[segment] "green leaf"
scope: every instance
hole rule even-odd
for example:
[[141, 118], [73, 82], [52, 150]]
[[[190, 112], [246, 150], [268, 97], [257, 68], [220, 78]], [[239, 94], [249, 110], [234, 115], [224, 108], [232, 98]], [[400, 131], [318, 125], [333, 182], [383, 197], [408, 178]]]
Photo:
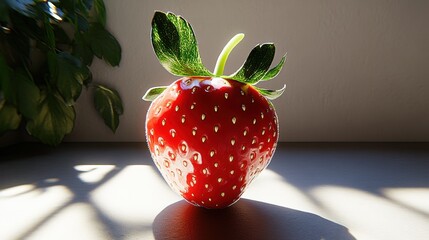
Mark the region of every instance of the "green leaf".
[[[66, 4], [64, 8], [63, 6], [64, 10], [68, 13], [65, 16], [66, 20], [71, 23], [73, 27], [77, 28], [78, 31], [83, 32], [87, 32], [89, 29], [89, 25], [88, 18], [80, 13], [80, 10], [75, 7], [77, 6], [69, 6], [69, 4]], [[66, 10], [69, 8], [74, 9], [72, 10]]]
[[159, 87], [154, 87], [149, 89], [142, 98], [143, 100], [148, 101], [152, 101], [156, 99], [160, 94], [162, 94], [167, 87], [166, 86], [163, 86]]
[[94, 98], [94, 104], [96, 109], [103, 119], [105, 124], [114, 132], [115, 132], [119, 124], [119, 115], [123, 115], [123, 109], [122, 102], [118, 93], [116, 90], [110, 89], [104, 86], [98, 85], [95, 87]]
[[76, 14], [77, 24], [79, 30], [85, 32], [87, 32], [89, 30], [90, 26], [90, 24], [88, 20], [85, 16], [83, 16], [80, 14]]
[[63, 28], [58, 25], [53, 25], [54, 35], [55, 35], [55, 39], [57, 43], [69, 45], [71, 42], [71, 40]]
[[24, 65], [22, 64], [30, 62], [30, 39], [20, 32], [12, 31], [6, 34], [0, 34], [0, 36], [4, 41], [1, 42], [0, 53], [5, 55], [4, 56], [8, 61], [9, 65], [14, 67]]
[[76, 6], [76, 1], [74, 0], [62, 0], [58, 3], [60, 3], [61, 7], [62, 10], [67, 13], [66, 16], [66, 17], [70, 17], [71, 14], [77, 11]]
[[83, 35], [79, 32], [75, 32], [75, 41], [73, 45], [73, 55], [79, 57], [85, 65], [89, 66], [92, 63], [94, 55], [91, 49], [90, 45], [85, 39], [85, 35]]
[[0, 55], [0, 90], [1, 92], [3, 88], [3, 83], [6, 82], [10, 81], [10, 71], [9, 66], [8, 66], [6, 61], [3, 56], [4, 55]]
[[93, 1], [91, 0], [78, 0], [80, 1], [75, 1], [75, 4], [76, 12], [79, 12], [86, 17], [88, 17], [90, 13], [92, 6]]
[[35, 117], [39, 111], [40, 90], [37, 86], [33, 81], [27, 72], [22, 70], [15, 71], [14, 81], [16, 82], [17, 100], [19, 112], [24, 116], [29, 119], [31, 119]]
[[28, 17], [25, 16], [13, 11], [11, 11], [10, 16], [11, 23], [13, 28], [15, 32], [19, 32], [19, 34], [21, 34], [29, 38], [35, 39], [40, 41], [44, 41], [45, 39], [43, 30], [38, 24], [37, 19]]
[[68, 134], [73, 130], [75, 118], [75, 109], [71, 106], [67, 106], [59, 94], [47, 92], [43, 91], [41, 95], [40, 111], [37, 114], [35, 118], [27, 122], [26, 128], [28, 133], [33, 136], [39, 139], [43, 143], [55, 146], [59, 144], [63, 139], [66, 134]]
[[244, 64], [242, 66], [237, 72], [232, 75], [227, 77], [228, 78], [239, 81], [244, 83], [255, 84], [261, 80], [266, 74], [273, 60], [275, 52], [275, 45], [270, 43], [266, 43], [261, 45], [257, 45], [250, 53]]
[[0, 100], [0, 136], [4, 134], [6, 131], [10, 130], [14, 130], [18, 128], [20, 124], [21, 120], [21, 116], [18, 112], [15, 106], [12, 105], [5, 102], [7, 101], [3, 100]]
[[61, 8], [60, 8], [56, 6], [52, 3], [54, 1], [48, 1], [44, 2], [39, 2], [38, 4], [39, 8], [43, 10], [50, 18], [56, 21], [62, 21], [62, 19], [64, 15], [64, 13]]
[[94, 0], [94, 7], [96, 15], [96, 18], [99, 23], [104, 27], [106, 26], [106, 10], [105, 5], [103, 0]]
[[19, 13], [28, 17], [36, 16], [35, 15], [36, 12], [35, 7], [35, 1], [33, 0], [6, 0], [6, 2], [11, 8]]
[[88, 37], [88, 41], [93, 52], [98, 58], [103, 59], [112, 66], [118, 66], [121, 59], [121, 49], [120, 45], [117, 41], [114, 36], [109, 33], [103, 26], [97, 23], [93, 23], [95, 24], [91, 24], [87, 37]]
[[83, 0], [83, 3], [86, 8], [87, 11], [90, 11], [92, 9], [93, 3], [95, 1], [91, 0]]
[[56, 79], [56, 77], [58, 74], [58, 67], [57, 54], [53, 51], [48, 51], [47, 54], [47, 60], [50, 77], [51, 82], [54, 83], [55, 83]]
[[281, 89], [277, 90], [272, 90], [260, 88], [253, 86], [257, 91], [267, 98], [271, 100], [273, 100], [281, 96], [284, 92], [286, 88], [286, 85], [284, 85]]
[[80, 95], [82, 90], [82, 86], [84, 82], [89, 76], [89, 71], [87, 67], [81, 64], [80, 60], [73, 56], [67, 53], [63, 53], [57, 54], [57, 68], [56, 85], [60, 93], [63, 97], [67, 105], [73, 105]]
[[53, 27], [50, 23], [50, 20], [47, 18], [45, 18], [44, 21], [45, 30], [46, 34], [46, 37], [48, 45], [51, 49], [55, 49], [56, 45], [55, 40], [55, 36]]
[[286, 55], [284, 55], [278, 64], [273, 68], [269, 70], [261, 80], [262, 81], [266, 81], [270, 80], [274, 78], [278, 75], [282, 68], [284, 64], [286, 59]]
[[158, 59], [165, 69], [174, 75], [181, 76], [214, 76], [211, 72], [204, 67], [199, 53], [196, 39], [191, 25], [183, 18], [172, 13], [165, 13], [156, 11], [152, 20], [152, 31], [151, 35], [153, 48]]
[[11, 78], [11, 71], [6, 61], [2, 55], [0, 55], [0, 99], [3, 98], [7, 100], [7, 101], [11, 103], [16, 104], [16, 90], [15, 83]]
[[6, 4], [4, 0], [0, 0], [0, 22], [7, 22], [9, 19], [9, 12]]

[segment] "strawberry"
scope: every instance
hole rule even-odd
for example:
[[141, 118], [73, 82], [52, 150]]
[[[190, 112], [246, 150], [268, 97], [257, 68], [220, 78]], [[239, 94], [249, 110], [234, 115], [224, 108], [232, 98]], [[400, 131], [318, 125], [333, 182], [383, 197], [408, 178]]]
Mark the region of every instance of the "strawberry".
[[149, 149], [157, 167], [171, 188], [192, 204], [208, 208], [225, 208], [236, 202], [256, 176], [268, 165], [274, 153], [279, 135], [277, 115], [269, 100], [280, 96], [284, 90], [268, 90], [255, 87], [256, 83], [274, 78], [280, 72], [285, 60], [285, 56], [276, 67], [269, 69], [274, 56], [274, 44], [263, 44], [255, 47], [241, 68], [231, 76], [223, 76], [223, 68], [229, 53], [243, 38], [243, 34], [236, 35], [225, 47], [218, 60], [213, 74], [202, 65], [192, 28], [183, 18], [172, 13], [156, 12], [152, 22], [152, 41], [155, 52], [162, 65], [172, 73], [182, 77], [167, 87], [158, 87], [150, 89], [143, 98], [152, 102], [147, 114], [146, 123], [146, 136]]

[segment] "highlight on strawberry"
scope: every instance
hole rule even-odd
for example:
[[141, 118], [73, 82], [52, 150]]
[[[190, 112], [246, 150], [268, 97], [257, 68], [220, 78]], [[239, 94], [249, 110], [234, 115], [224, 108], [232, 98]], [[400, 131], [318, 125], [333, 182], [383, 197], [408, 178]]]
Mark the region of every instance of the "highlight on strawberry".
[[150, 88], [142, 99], [152, 102], [146, 115], [146, 135], [148, 146], [155, 164], [170, 187], [190, 203], [205, 208], [225, 208], [236, 202], [256, 176], [267, 167], [275, 151], [279, 135], [278, 119], [274, 107], [270, 101], [280, 96], [286, 88], [271, 90], [255, 87], [257, 83], [272, 79], [277, 76], [284, 64], [286, 56], [283, 56], [278, 64], [270, 69], [274, 57], [275, 47], [273, 43], [260, 44], [253, 48], [243, 65], [233, 75], [224, 75], [224, 66], [231, 51], [243, 38], [245, 34], [238, 34], [229, 41], [220, 54], [213, 72], [210, 72], [202, 63], [192, 26], [182, 17], [169, 12], [156, 11], [153, 17], [151, 37], [155, 54], [164, 68], [174, 75], [181, 77], [170, 85]]

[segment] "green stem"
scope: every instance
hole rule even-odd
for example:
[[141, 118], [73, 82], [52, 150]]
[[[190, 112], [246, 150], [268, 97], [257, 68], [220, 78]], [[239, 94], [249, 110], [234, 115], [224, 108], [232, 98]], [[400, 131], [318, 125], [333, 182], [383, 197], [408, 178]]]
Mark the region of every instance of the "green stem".
[[223, 75], [224, 67], [230, 53], [237, 44], [244, 38], [244, 34], [242, 33], [238, 33], [240, 34], [236, 34], [225, 46], [219, 56], [216, 63], [214, 71], [214, 75], [219, 77]]

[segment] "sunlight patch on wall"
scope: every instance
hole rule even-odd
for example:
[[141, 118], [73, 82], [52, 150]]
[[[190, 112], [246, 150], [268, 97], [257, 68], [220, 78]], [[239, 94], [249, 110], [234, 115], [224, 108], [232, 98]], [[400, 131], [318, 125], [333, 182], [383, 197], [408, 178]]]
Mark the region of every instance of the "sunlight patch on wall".
[[0, 199], [0, 224], [2, 231], [0, 231], [0, 239], [19, 239], [21, 235], [31, 230], [36, 225], [56, 210], [68, 202], [73, 198], [73, 194], [64, 186], [54, 186], [43, 188], [35, 188], [30, 184], [26, 184], [3, 190]]
[[91, 193], [91, 199], [109, 218], [122, 224], [134, 225], [138, 226], [143, 224], [152, 224], [153, 220], [160, 211], [173, 202], [181, 200], [178, 195], [171, 191], [160, 175], [159, 176], [152, 166], [138, 165], [131, 165], [126, 167], [114, 177]]
[[[426, 218], [402, 206], [395, 203], [390, 200], [368, 192], [352, 188], [327, 185], [313, 188], [311, 191], [312, 196], [317, 200], [330, 216], [334, 217], [339, 223], [348, 227], [350, 231], [357, 239], [376, 239], [380, 240], [401, 239], [425, 239], [429, 234], [429, 223]], [[369, 237], [362, 238], [362, 234]]]

